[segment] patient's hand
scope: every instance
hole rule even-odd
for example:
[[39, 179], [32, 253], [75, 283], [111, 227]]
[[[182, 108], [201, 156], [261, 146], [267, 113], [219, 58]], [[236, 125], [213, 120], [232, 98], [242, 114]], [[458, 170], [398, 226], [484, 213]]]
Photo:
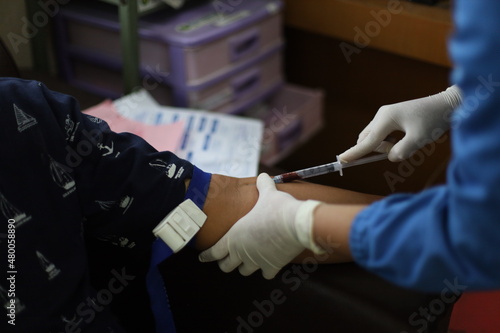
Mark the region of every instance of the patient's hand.
[[230, 229], [214, 246], [200, 254], [200, 261], [206, 262], [213, 261], [218, 261], [219, 267], [226, 273], [238, 268], [242, 275], [249, 275], [260, 268], [264, 277], [270, 279], [274, 277], [280, 269], [306, 249], [310, 249], [319, 254], [326, 252], [313, 241], [312, 226], [314, 210], [320, 203], [319, 201], [309, 200], [304, 201], [296, 199], [288, 193], [277, 190], [274, 181], [266, 174], [261, 174], [257, 179], [257, 186], [259, 193], [258, 201], [249, 213], [236, 222]]

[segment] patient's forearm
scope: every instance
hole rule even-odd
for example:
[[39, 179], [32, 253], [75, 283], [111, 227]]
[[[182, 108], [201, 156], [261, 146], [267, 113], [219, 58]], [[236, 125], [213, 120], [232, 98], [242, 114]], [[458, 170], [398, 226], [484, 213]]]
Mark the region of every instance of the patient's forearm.
[[[236, 178], [218, 175], [213, 174], [204, 210], [208, 217], [207, 221], [197, 235], [196, 246], [200, 249], [205, 249], [216, 243], [231, 227], [235, 223], [242, 217], [248, 213], [255, 204], [258, 198], [258, 194], [255, 182], [256, 178]], [[378, 196], [360, 193], [326, 186], [303, 182], [294, 182], [285, 184], [279, 184], [278, 189], [289, 193], [298, 199], [314, 199], [329, 203], [340, 204], [369, 204], [381, 198]], [[338, 257], [335, 261], [342, 261]]]

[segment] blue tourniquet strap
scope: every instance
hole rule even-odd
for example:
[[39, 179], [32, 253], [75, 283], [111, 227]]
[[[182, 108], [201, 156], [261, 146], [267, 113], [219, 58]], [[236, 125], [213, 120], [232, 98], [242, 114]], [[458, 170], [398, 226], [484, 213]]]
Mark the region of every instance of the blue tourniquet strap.
[[[146, 278], [148, 293], [149, 293], [151, 306], [155, 319], [157, 333], [175, 333], [176, 331], [172, 313], [170, 307], [166, 290], [158, 265], [173, 254], [172, 250], [159, 238], [153, 242], [150, 267]], [[203, 209], [211, 179], [211, 173], [206, 173], [195, 167], [194, 166], [193, 176], [184, 199], [190, 199], [201, 209]]]
[[170, 307], [167, 294], [161, 274], [159, 270], [158, 265], [174, 253], [172, 251], [159, 237], [153, 243], [152, 248], [151, 261], [149, 270], [147, 276], [147, 287], [150, 298], [151, 307], [155, 318], [156, 328], [156, 333], [175, 333], [176, 331], [172, 313]]
[[203, 209], [206, 199], [211, 179], [212, 174], [204, 172], [198, 168], [194, 167], [193, 176], [192, 178], [184, 199], [190, 199], [201, 209]]

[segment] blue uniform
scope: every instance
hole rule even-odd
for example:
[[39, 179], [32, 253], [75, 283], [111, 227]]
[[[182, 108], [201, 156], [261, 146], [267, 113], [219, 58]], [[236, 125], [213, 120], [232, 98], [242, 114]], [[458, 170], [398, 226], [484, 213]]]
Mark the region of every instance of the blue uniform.
[[463, 93], [462, 107], [455, 111], [451, 120], [452, 146], [452, 158], [447, 171], [447, 184], [429, 189], [414, 195], [392, 195], [368, 207], [357, 216], [351, 230], [350, 244], [354, 258], [363, 267], [399, 285], [422, 290], [440, 292], [451, 283], [458, 289], [477, 290], [500, 288], [500, 2], [492, 0], [455, 0], [454, 5], [455, 30], [449, 43], [449, 50], [454, 66], [452, 81], [460, 87]]
[[84, 237], [103, 240], [149, 258], [149, 251], [154, 238], [151, 231], [171, 210], [184, 200], [186, 179], [191, 178], [198, 168], [168, 152], [158, 152], [143, 140], [133, 134], [112, 132], [104, 121], [81, 113], [76, 101], [72, 97], [50, 91], [40, 82], [5, 78], [0, 78], [0, 215], [2, 219], [0, 234], [2, 278], [0, 282], [0, 300], [8, 316], [2, 315], [1, 332], [123, 332], [106, 309], [112, 298], [123, 291], [135, 277], [126, 267], [112, 271], [105, 289], [94, 290], [89, 281], [88, 260]]

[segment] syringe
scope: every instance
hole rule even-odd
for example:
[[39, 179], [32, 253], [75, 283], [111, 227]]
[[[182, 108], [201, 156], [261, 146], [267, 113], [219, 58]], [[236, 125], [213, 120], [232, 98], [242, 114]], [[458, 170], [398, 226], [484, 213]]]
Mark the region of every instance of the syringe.
[[303, 179], [321, 175], [333, 172], [339, 172], [341, 176], [343, 168], [345, 168], [369, 163], [386, 159], [388, 154], [384, 153], [385, 154], [379, 154], [372, 156], [363, 158], [349, 162], [343, 163], [339, 160], [337, 155], [337, 160], [338, 161], [322, 165], [299, 170], [275, 176], [272, 178], [275, 183], [285, 183], [290, 181]]

